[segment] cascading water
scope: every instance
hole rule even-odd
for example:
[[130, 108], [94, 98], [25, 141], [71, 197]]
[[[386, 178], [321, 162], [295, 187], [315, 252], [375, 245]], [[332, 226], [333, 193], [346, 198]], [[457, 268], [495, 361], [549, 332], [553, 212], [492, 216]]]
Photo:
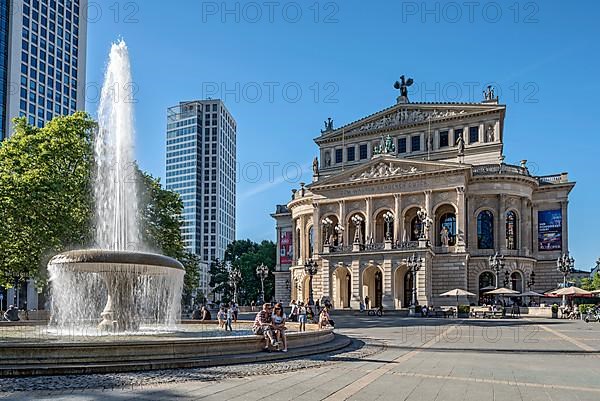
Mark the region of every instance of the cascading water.
[[139, 206], [134, 159], [133, 86], [128, 50], [124, 41], [112, 45], [98, 112], [98, 130], [95, 140], [95, 152], [96, 172], [94, 180], [94, 190], [96, 209], [95, 249], [71, 251], [55, 256], [49, 263], [52, 313], [51, 326], [71, 333], [73, 329], [89, 331], [89, 327], [96, 327], [102, 331], [136, 332], [148, 325], [162, 329], [173, 328], [179, 317], [184, 272], [181, 264], [175, 260], [164, 256], [141, 252], [144, 248], [140, 240], [139, 217]]
[[124, 41], [112, 45], [98, 112], [98, 131], [95, 143], [96, 176], [94, 189], [96, 206], [96, 245], [103, 249], [126, 250], [124, 249], [141, 250], [138, 223], [138, 199], [134, 158], [133, 83], [128, 51]]

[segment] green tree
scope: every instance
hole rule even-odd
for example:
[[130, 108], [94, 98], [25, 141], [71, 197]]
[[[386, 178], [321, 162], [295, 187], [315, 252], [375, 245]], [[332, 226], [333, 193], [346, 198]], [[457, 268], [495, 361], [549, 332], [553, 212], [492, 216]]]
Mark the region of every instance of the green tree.
[[222, 302], [230, 302], [233, 298], [233, 288], [230, 284], [229, 277], [229, 272], [224, 261], [217, 259], [211, 262], [209, 269], [210, 280], [209, 281], [209, 285], [212, 289], [214, 301], [216, 294], [220, 294]]
[[24, 119], [15, 119], [15, 133], [0, 145], [0, 233], [0, 285], [10, 286], [14, 275], [34, 278], [42, 283], [47, 269], [41, 268], [54, 253], [72, 246], [89, 243], [91, 230], [92, 203], [90, 181], [93, 156], [91, 137], [96, 124], [87, 114], [79, 112], [71, 116], [55, 118], [43, 128], [37, 128], [27, 125]]
[[[42, 129], [27, 125], [24, 119], [15, 120], [15, 134], [0, 144], [0, 230], [0, 286], [12, 286], [14, 276], [35, 278], [40, 286], [45, 280], [47, 260], [52, 256], [67, 249], [85, 247], [92, 243], [93, 201], [92, 186], [93, 156], [92, 135], [97, 125], [86, 113], [77, 113], [72, 116], [55, 118]], [[185, 251], [180, 229], [183, 204], [177, 194], [162, 188], [159, 180], [139, 170], [141, 198], [140, 216], [143, 242], [156, 251], [177, 259], [184, 265], [186, 271], [184, 293], [188, 295], [199, 284], [199, 260], [197, 256]]]
[[274, 296], [275, 283], [274, 272], [276, 261], [276, 245], [271, 241], [264, 240], [259, 244], [249, 240], [237, 240], [228, 245], [225, 254], [225, 260], [231, 262], [232, 268], [239, 269], [242, 275], [242, 279], [238, 289], [238, 296], [242, 304], [249, 304], [252, 300], [256, 301], [259, 297], [261, 289], [261, 284], [256, 272], [256, 267], [264, 263], [269, 269], [270, 275], [264, 280], [265, 296], [265, 300], [271, 300]]
[[593, 278], [585, 278], [581, 279], [581, 288], [586, 290], [589, 291], [600, 290], [600, 273], [596, 273]]
[[193, 290], [198, 287], [200, 275], [200, 260], [198, 256], [185, 250], [184, 244], [180, 229], [182, 222], [183, 203], [177, 193], [162, 188], [160, 180], [138, 169], [138, 174], [141, 182], [139, 186], [141, 203], [140, 214], [142, 237], [142, 242], [156, 251], [180, 261], [184, 266], [186, 273], [184, 280], [184, 297], [187, 303]]

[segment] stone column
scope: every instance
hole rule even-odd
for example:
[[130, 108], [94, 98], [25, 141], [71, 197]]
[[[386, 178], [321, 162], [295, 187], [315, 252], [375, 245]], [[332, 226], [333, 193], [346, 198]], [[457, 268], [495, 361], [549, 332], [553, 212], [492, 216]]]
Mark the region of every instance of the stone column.
[[466, 252], [465, 245], [466, 235], [465, 231], [466, 225], [466, 215], [465, 192], [465, 187], [457, 187], [457, 207], [458, 207], [456, 219], [456, 231], [457, 237], [455, 249], [456, 252]]
[[531, 231], [529, 228], [531, 225], [529, 221], [530, 219], [531, 213], [528, 207], [528, 201], [526, 197], [521, 198], [520, 219], [518, 222], [518, 236], [517, 240], [518, 244], [518, 249], [522, 250], [525, 256], [529, 256], [531, 247]]
[[373, 230], [372, 223], [373, 225], [372, 210], [372, 197], [367, 197], [366, 200], [366, 207], [365, 234], [365, 243], [369, 241], [370, 236], [373, 235]]
[[569, 252], [568, 233], [568, 201], [563, 201], [561, 202], [562, 224], [562, 248], [563, 252]]
[[395, 309], [394, 301], [392, 281], [393, 278], [392, 273], [392, 261], [390, 257], [384, 257], [382, 266], [383, 270], [382, 281], [382, 304], [384, 309], [386, 310]]
[[307, 252], [306, 239], [306, 219], [304, 215], [301, 215], [299, 219], [300, 225], [300, 252], [301, 258], [299, 262], [299, 264], [305, 264], [303, 263], [307, 260], [308, 250]]
[[360, 280], [360, 262], [357, 260], [353, 260], [350, 268], [351, 272], [351, 276], [352, 284], [351, 282], [352, 293], [350, 297], [351, 301], [350, 300], [350, 305], [352, 309], [360, 309], [360, 304], [362, 297], [362, 283]]
[[431, 224], [427, 238], [431, 243], [433, 245], [434, 245], [434, 241], [432, 236], [432, 232], [435, 231], [435, 216], [432, 215], [432, 190], [428, 190], [426, 191], [425, 192], [425, 209], [427, 213], [428, 218], [430, 218], [432, 223]]
[[394, 241], [402, 241], [401, 234], [401, 230], [402, 220], [400, 215], [402, 208], [401, 206], [402, 196], [401, 194], [394, 194], [394, 231], [393, 235], [394, 237]]
[[479, 126], [479, 142], [482, 143], [486, 142], [485, 133], [485, 125], [484, 123], [480, 123]]
[[506, 236], [506, 194], [499, 194], [499, 208], [498, 213], [499, 221], [498, 234], [499, 247], [501, 254], [506, 254], [507, 249]]
[[340, 200], [342, 201], [338, 201], [339, 211], [338, 220], [339, 220], [338, 224], [340, 224], [343, 228], [344, 226], [344, 231], [342, 234], [342, 239], [344, 246], [348, 245], [347, 237], [348, 227], [346, 226], [345, 205], [345, 200]]
[[333, 298], [331, 293], [330, 282], [331, 278], [330, 269], [330, 265], [329, 260], [325, 259], [320, 259], [320, 268], [321, 284], [322, 296], [329, 297], [331, 301]]
[[313, 205], [313, 239], [314, 243], [313, 256], [317, 257], [320, 252], [321, 254], [322, 246], [323, 246], [322, 231], [323, 227], [321, 223], [319, 204], [315, 202]]
[[531, 237], [532, 241], [532, 253], [533, 255], [537, 255], [539, 251], [538, 236], [539, 236], [538, 229], [538, 205], [537, 205], [532, 202], [532, 223], [531, 225], [532, 233]]

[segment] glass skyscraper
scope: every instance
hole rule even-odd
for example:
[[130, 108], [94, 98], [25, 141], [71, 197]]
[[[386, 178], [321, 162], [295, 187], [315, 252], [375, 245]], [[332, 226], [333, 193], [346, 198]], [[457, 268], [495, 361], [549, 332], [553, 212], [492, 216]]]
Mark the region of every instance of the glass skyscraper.
[[[184, 205], [182, 233], [187, 249], [196, 254], [207, 264], [216, 258], [223, 259], [227, 245], [235, 239], [236, 193], [236, 123], [222, 101], [215, 99], [184, 102], [167, 110], [166, 187], [180, 194]], [[204, 282], [203, 289], [206, 293], [208, 277], [205, 273], [202, 278]]]
[[48, 121], [57, 116], [68, 115], [85, 108], [85, 80], [87, 25], [85, 18], [89, 0], [2, 0], [0, 8], [0, 51], [2, 51], [0, 63], [1, 126], [1, 138], [11, 135], [12, 118], [24, 116], [31, 125], [41, 127]]

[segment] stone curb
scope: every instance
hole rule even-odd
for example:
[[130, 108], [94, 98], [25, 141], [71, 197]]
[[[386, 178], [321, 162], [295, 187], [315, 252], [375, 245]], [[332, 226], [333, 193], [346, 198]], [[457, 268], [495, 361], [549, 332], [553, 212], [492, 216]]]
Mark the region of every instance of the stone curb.
[[201, 358], [177, 359], [146, 361], [137, 361], [133, 363], [101, 363], [53, 365], [5, 366], [0, 366], [0, 377], [39, 376], [64, 375], [74, 375], [123, 372], [157, 370], [183, 368], [198, 368], [270, 361], [295, 358], [336, 351], [346, 347], [353, 341], [348, 337], [335, 334], [334, 340], [314, 346], [291, 349], [287, 353], [277, 352], [265, 352], [237, 355], [230, 355]]

